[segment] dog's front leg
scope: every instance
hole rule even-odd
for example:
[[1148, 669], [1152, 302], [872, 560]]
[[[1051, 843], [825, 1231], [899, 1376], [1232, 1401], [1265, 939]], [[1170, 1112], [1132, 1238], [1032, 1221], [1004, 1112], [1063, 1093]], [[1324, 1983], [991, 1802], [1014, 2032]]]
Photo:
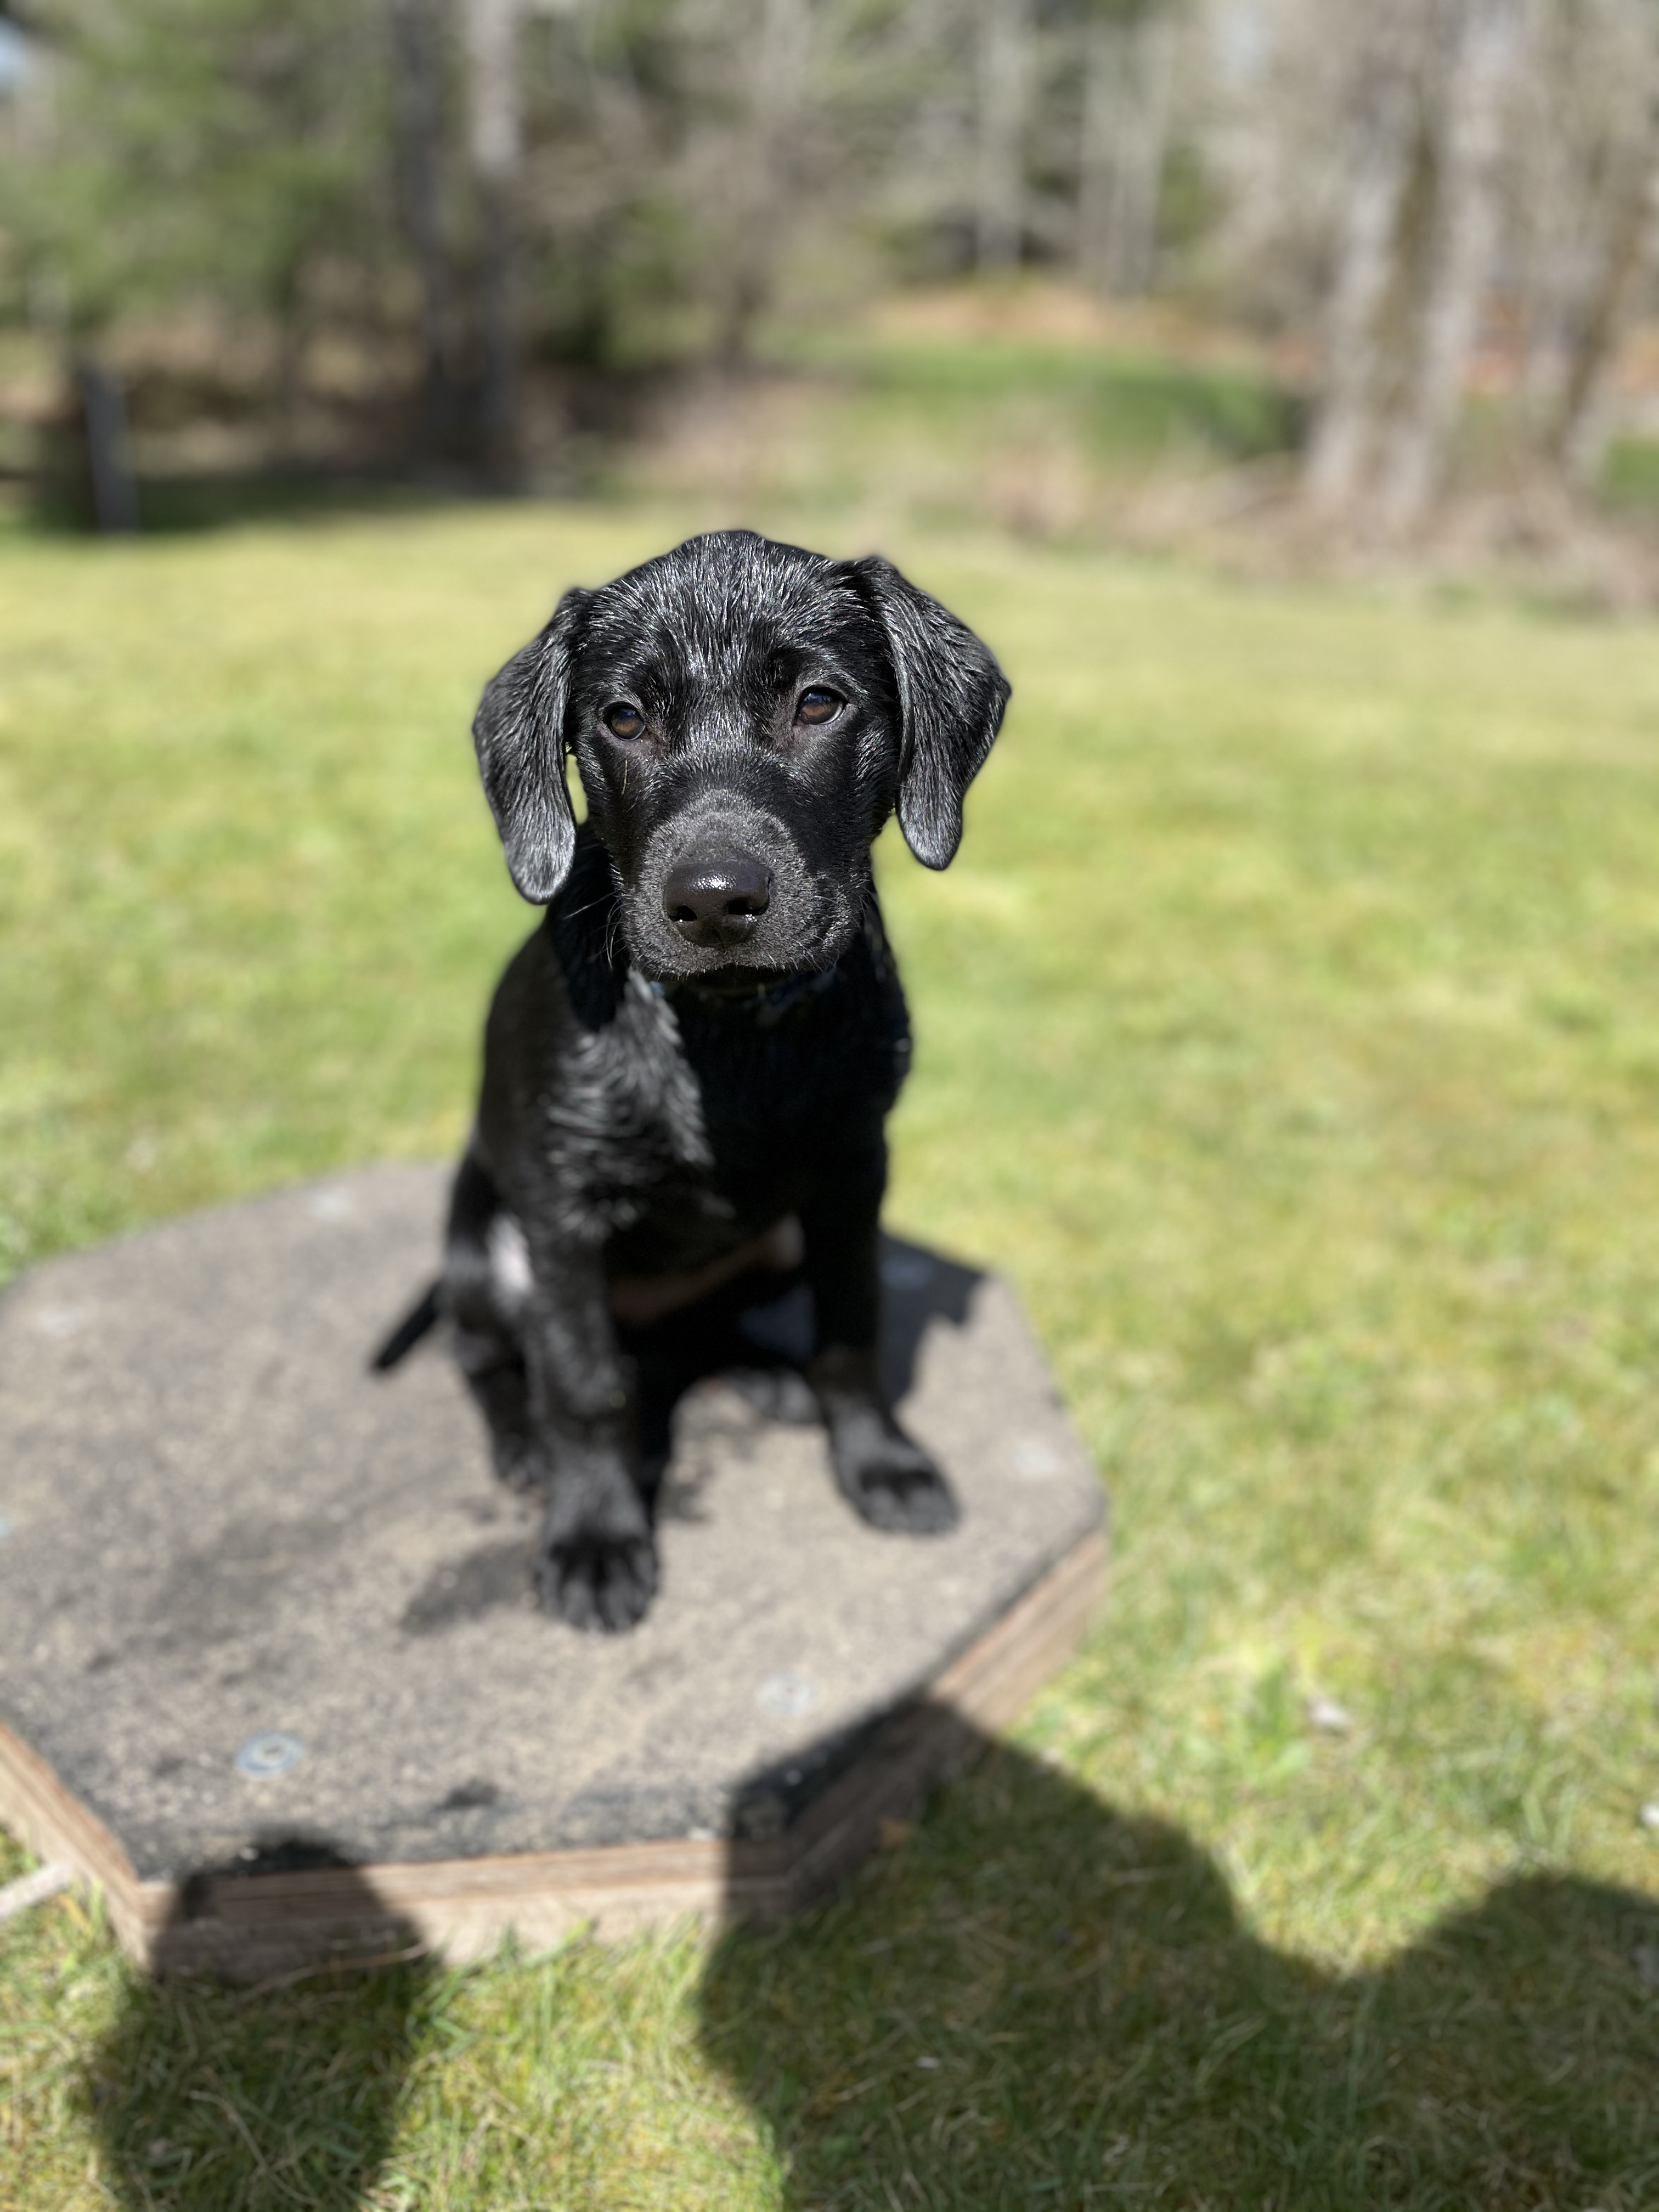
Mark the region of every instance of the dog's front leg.
[[954, 1526], [959, 1516], [956, 1501], [942, 1472], [896, 1421], [881, 1388], [879, 1370], [880, 1300], [878, 1219], [885, 1182], [885, 1152], [881, 1146], [823, 1179], [800, 1212], [805, 1240], [805, 1270], [815, 1298], [818, 1346], [807, 1372], [826, 1427], [832, 1466], [839, 1489], [864, 1519], [879, 1529], [919, 1534], [940, 1533]]
[[640, 1484], [631, 1378], [617, 1342], [607, 1305], [602, 1248], [598, 1244], [532, 1235], [529, 1238], [532, 1286], [524, 1330], [533, 1449], [542, 1462], [547, 1503], [538, 1564], [538, 1593], [544, 1607], [580, 1629], [625, 1630], [643, 1617], [657, 1586], [658, 1569], [649, 1512]]

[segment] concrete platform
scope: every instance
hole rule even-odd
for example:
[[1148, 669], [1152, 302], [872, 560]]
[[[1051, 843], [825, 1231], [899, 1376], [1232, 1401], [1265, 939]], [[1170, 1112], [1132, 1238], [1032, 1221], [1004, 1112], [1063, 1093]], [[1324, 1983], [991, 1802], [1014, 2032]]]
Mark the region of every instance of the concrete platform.
[[1082, 1633], [1101, 1586], [1103, 1494], [1006, 1285], [897, 1242], [885, 1248], [890, 1358], [908, 1423], [949, 1470], [965, 1509], [946, 1538], [883, 1536], [861, 1525], [834, 1493], [818, 1431], [763, 1420], [725, 1382], [703, 1385], [682, 1406], [661, 1527], [663, 1588], [646, 1623], [622, 1638], [580, 1636], [532, 1609], [528, 1553], [536, 1511], [494, 1482], [479, 1419], [435, 1340], [386, 1380], [368, 1376], [366, 1355], [434, 1267], [446, 1171], [380, 1168], [176, 1223], [35, 1270], [0, 1305], [0, 1823], [103, 1884], [122, 1941], [152, 1964], [257, 1977], [330, 1954], [415, 1941], [466, 1956], [513, 1929], [534, 1945], [588, 1921], [611, 1933], [684, 1913], [782, 1912], [834, 1881], [981, 1731], [1006, 1723]]

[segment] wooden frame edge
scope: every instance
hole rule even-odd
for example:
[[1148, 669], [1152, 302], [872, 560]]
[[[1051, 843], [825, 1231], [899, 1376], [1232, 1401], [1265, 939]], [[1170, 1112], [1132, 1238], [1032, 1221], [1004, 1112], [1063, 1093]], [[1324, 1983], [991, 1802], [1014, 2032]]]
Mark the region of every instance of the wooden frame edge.
[[130, 1954], [143, 1960], [149, 1957], [150, 1930], [143, 1890], [161, 1886], [141, 1884], [129, 1859], [106, 1826], [61, 1781], [51, 1765], [3, 1723], [0, 1723], [0, 1823], [43, 1861], [64, 1861], [74, 1867], [78, 1879], [100, 1889], [118, 1940]]
[[685, 1919], [715, 1927], [736, 1918], [780, 1919], [837, 1885], [876, 1845], [884, 1822], [907, 1819], [933, 1790], [1016, 1716], [1084, 1638], [1103, 1595], [1108, 1534], [1102, 1525], [1079, 1540], [912, 1703], [890, 1717], [862, 1754], [783, 1838], [761, 1844], [690, 1838], [445, 1861], [393, 1863], [210, 1880], [205, 1894], [195, 1884], [140, 1880], [112, 1832], [13, 1731], [0, 1723], [0, 1821], [41, 1857], [66, 1860], [104, 1893], [114, 1931], [130, 1956], [161, 1972], [210, 1970], [235, 1979], [258, 1979], [295, 1966], [417, 1947], [461, 1960], [489, 1952], [511, 1930], [531, 1948], [549, 1948], [583, 1927], [611, 1938]]

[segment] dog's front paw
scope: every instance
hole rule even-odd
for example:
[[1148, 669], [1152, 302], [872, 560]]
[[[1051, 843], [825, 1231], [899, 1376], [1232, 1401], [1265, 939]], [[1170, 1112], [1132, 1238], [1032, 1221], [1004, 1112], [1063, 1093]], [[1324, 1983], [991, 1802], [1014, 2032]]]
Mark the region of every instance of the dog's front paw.
[[915, 1534], [943, 1534], [956, 1526], [961, 1515], [953, 1492], [931, 1457], [890, 1419], [873, 1411], [862, 1411], [836, 1421], [830, 1433], [830, 1453], [838, 1487], [861, 1517], [878, 1530]]
[[486, 1420], [495, 1475], [510, 1490], [521, 1495], [546, 1491], [550, 1484], [550, 1472], [546, 1458], [531, 1435], [526, 1376], [521, 1367], [502, 1366], [483, 1375], [469, 1377], [470, 1386]]
[[526, 1436], [507, 1431], [491, 1432], [490, 1442], [493, 1468], [497, 1479], [513, 1493], [528, 1496], [545, 1492], [550, 1486], [550, 1473], [545, 1459]]
[[658, 1585], [658, 1565], [654, 1544], [648, 1531], [617, 1532], [580, 1527], [545, 1537], [537, 1564], [538, 1600], [544, 1609], [579, 1630], [620, 1632], [633, 1627], [644, 1617]]

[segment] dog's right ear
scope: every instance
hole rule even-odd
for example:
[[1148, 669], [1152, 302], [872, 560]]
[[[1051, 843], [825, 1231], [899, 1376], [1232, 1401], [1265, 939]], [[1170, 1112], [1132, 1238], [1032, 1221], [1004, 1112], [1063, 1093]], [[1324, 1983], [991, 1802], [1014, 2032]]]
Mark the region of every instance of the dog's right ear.
[[967, 626], [878, 555], [848, 563], [848, 572], [883, 626], [903, 718], [896, 807], [902, 832], [914, 855], [930, 869], [943, 870], [953, 858], [963, 834], [964, 799], [1000, 729], [1011, 688], [992, 653]]
[[543, 632], [504, 665], [486, 688], [474, 721], [473, 736], [483, 783], [502, 843], [511, 879], [526, 901], [544, 905], [555, 897], [568, 875], [574, 850], [575, 823], [566, 781], [564, 726], [571, 677], [592, 592], [574, 587], [564, 594]]

